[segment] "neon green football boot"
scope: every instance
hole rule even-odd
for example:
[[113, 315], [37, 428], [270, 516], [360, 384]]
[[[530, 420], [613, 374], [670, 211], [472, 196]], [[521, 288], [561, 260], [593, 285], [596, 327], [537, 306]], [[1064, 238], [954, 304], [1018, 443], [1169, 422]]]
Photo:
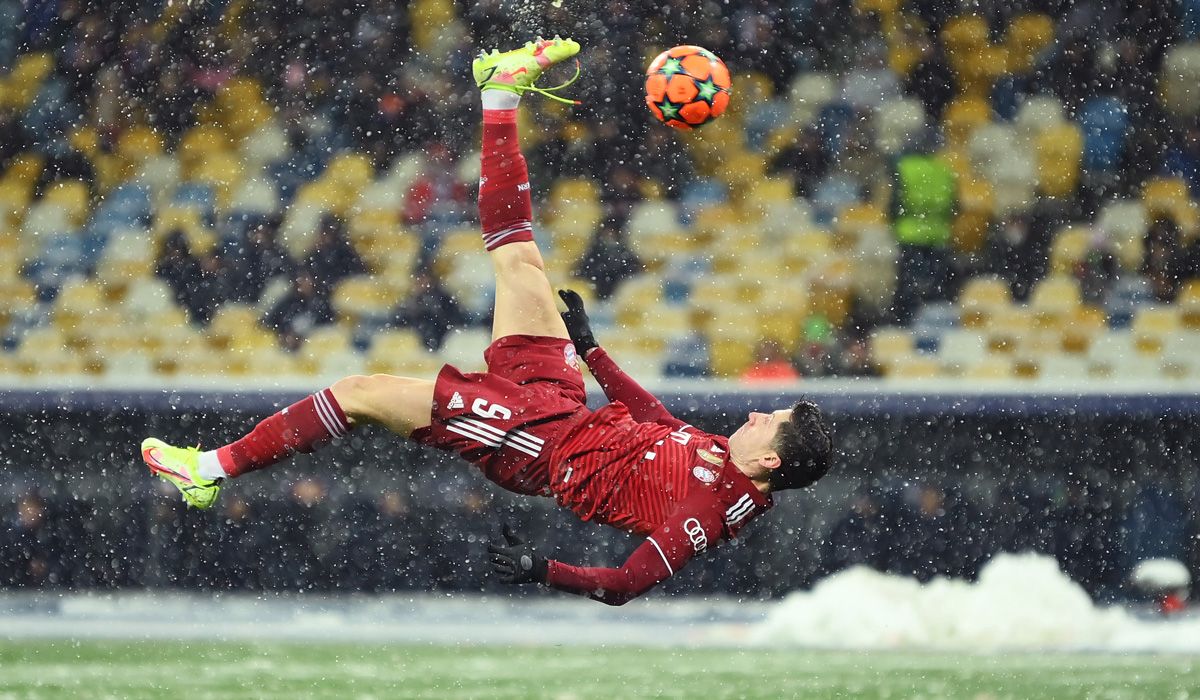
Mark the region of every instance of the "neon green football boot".
[[156, 438], [146, 438], [141, 445], [142, 457], [152, 472], [179, 489], [185, 502], [190, 506], [200, 509], [207, 509], [215, 502], [220, 490], [221, 479], [209, 480], [199, 475], [198, 471], [200, 450], [195, 447], [182, 448], [171, 446]]
[[579, 77], [580, 67], [577, 59], [575, 75], [563, 84], [548, 88], [541, 88], [533, 85], [545, 69], [575, 56], [580, 50], [580, 45], [572, 39], [563, 39], [556, 36], [553, 40], [538, 39], [527, 43], [521, 48], [502, 53], [494, 49], [489, 53], [481, 53], [473, 62], [473, 75], [476, 83], [482, 90], [499, 89], [521, 94], [528, 91], [538, 93], [557, 101], [569, 104], [580, 104], [576, 101], [552, 94], [570, 85]]

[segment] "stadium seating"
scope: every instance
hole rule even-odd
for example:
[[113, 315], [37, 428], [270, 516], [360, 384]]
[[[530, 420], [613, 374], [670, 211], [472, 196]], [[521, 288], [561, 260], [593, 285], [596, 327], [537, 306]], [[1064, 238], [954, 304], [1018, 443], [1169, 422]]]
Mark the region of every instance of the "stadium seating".
[[[616, 217], [603, 172], [539, 179], [537, 233], [553, 283], [587, 287], [572, 272], [601, 222], [619, 222], [645, 269], [604, 302], [592, 300], [593, 315], [637, 367], [663, 372], [663, 356], [701, 333], [716, 376], [735, 377], [749, 364], [755, 343], [766, 338], [799, 353], [808, 321], [832, 326], [836, 345], [848, 321], [885, 322], [896, 282], [897, 247], [889, 224], [890, 163], [931, 129], [942, 135], [941, 155], [958, 174], [958, 206], [949, 249], [963, 275], [954, 298], [929, 302], [907, 329], [883, 325], [870, 335], [876, 362], [892, 377], [943, 376], [1016, 380], [1124, 375], [1120, 362], [1147, 359], [1138, 372], [1173, 378], [1195, 376], [1185, 343], [1200, 327], [1200, 286], [1182, 279], [1176, 304], [1163, 305], [1140, 277], [1149, 225], [1160, 218], [1176, 223], [1185, 246], [1200, 235], [1200, 212], [1186, 181], [1151, 162], [1150, 176], [1091, 202], [1099, 183], [1112, 183], [1145, 123], [1119, 90], [1066, 99], [1030, 76], [1055, 61], [1062, 18], [1023, 12], [1005, 22], [967, 13], [948, 18], [936, 33], [895, 0], [861, 0], [855, 10], [876, 18], [887, 61], [863, 57], [782, 76], [752, 69], [737, 72], [737, 98], [729, 114], [674, 145], [698, 175], [669, 184], [637, 172], [642, 197]], [[0, 106], [54, 142], [10, 157], [0, 174], [0, 323], [6, 341], [0, 371], [42, 375], [195, 374], [328, 375], [339, 367], [382, 368], [391, 360], [425, 368], [434, 360], [407, 332], [383, 329], [392, 310], [409, 294], [414, 270], [430, 265], [472, 319], [486, 318], [494, 290], [469, 207], [428, 222], [404, 217], [408, 189], [433, 167], [430, 155], [413, 143], [382, 159], [354, 138], [347, 123], [316, 114], [300, 134], [272, 82], [252, 67], [214, 83], [174, 132], [134, 113], [117, 125], [100, 121], [60, 77], [64, 54], [57, 50], [22, 52], [0, 72]], [[287, 283], [281, 279], [255, 308], [223, 304], [206, 326], [189, 324], [170, 288], [154, 277], [159, 248], [169, 231], [181, 230], [195, 253], [216, 253], [243, 231], [249, 216], [281, 216], [278, 240], [297, 261], [311, 254], [323, 216], [339, 215], [370, 273], [341, 280], [330, 292], [338, 323], [317, 329], [293, 351], [283, 351], [259, 319]], [[975, 271], [994, 246], [998, 220], [1028, 217], [1044, 202], [1068, 213], [1053, 222], [1044, 277], [1019, 290], [1012, 280]], [[1160, 68], [1161, 104], [1175, 121], [1200, 115], [1200, 46], [1192, 39], [1168, 46]], [[448, 0], [423, 0], [408, 7], [415, 52], [440, 53], [464, 19]], [[904, 94], [899, 86], [928, 55], [924, 44], [941, 44], [955, 85], [938, 124], [924, 96]], [[598, 127], [559, 106], [535, 106], [554, 127], [542, 132], [526, 114], [520, 125], [531, 153], [559, 136], [570, 149], [596, 148]], [[463, 365], [486, 344], [486, 330], [474, 327], [451, 332], [443, 355]], [[1098, 291], [1080, 281], [1093, 258], [1111, 251], [1120, 267], [1116, 281]], [[782, 165], [815, 132], [826, 172], [797, 173]], [[478, 178], [477, 159], [468, 154], [449, 168], [464, 187]], [[91, 175], [59, 171], [64, 152], [82, 155]], [[44, 350], [55, 342], [78, 351], [72, 360]], [[188, 338], [188, 348], [170, 348], [172, 333]]]

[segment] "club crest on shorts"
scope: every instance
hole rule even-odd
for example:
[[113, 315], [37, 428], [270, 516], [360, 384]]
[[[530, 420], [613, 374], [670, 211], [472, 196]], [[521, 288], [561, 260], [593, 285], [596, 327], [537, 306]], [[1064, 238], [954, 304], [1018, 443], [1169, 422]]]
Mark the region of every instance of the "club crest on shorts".
[[717, 478], [717, 474], [711, 469], [702, 465], [696, 465], [693, 469], [692, 473], [697, 479], [706, 484], [711, 484], [715, 482]]
[[572, 342], [564, 346], [564, 359], [567, 366], [575, 369], [579, 369], [577, 354], [576, 349]]

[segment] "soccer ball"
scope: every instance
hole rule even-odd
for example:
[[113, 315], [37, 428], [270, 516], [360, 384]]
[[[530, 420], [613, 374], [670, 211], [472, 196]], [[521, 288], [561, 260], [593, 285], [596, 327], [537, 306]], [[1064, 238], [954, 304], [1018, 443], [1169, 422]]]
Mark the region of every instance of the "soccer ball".
[[699, 46], [680, 45], [663, 52], [652, 61], [646, 72], [646, 103], [653, 115], [665, 124], [683, 130], [699, 127], [721, 115], [728, 105], [731, 93], [731, 79], [727, 66], [714, 54]]

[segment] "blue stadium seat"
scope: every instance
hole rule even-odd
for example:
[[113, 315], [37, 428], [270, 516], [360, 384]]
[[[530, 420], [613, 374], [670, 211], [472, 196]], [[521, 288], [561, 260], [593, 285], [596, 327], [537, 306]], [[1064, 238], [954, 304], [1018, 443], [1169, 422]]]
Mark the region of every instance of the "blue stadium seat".
[[855, 116], [854, 110], [848, 103], [838, 102], [824, 106], [818, 114], [817, 123], [824, 150], [832, 156], [840, 153], [844, 145], [845, 132], [852, 126]]
[[1079, 123], [1084, 136], [1083, 168], [1087, 171], [1112, 172], [1118, 167], [1125, 147], [1129, 125], [1129, 116], [1126, 107], [1117, 97], [1094, 97], [1084, 105]]
[[148, 227], [153, 216], [150, 188], [136, 184], [122, 184], [103, 198], [97, 207], [88, 226], [89, 231], [106, 237], [117, 230], [138, 227]]
[[179, 184], [172, 196], [171, 201], [175, 205], [190, 206], [198, 208], [206, 226], [215, 226], [216, 212], [216, 196], [212, 187], [208, 184], [193, 182], [184, 182]]
[[680, 198], [680, 210], [682, 222], [689, 225], [699, 209], [726, 202], [728, 198], [728, 194], [724, 185], [716, 179], [698, 178], [685, 185]]
[[1182, 38], [1191, 40], [1200, 39], [1200, 0], [1180, 0], [1180, 31]]

